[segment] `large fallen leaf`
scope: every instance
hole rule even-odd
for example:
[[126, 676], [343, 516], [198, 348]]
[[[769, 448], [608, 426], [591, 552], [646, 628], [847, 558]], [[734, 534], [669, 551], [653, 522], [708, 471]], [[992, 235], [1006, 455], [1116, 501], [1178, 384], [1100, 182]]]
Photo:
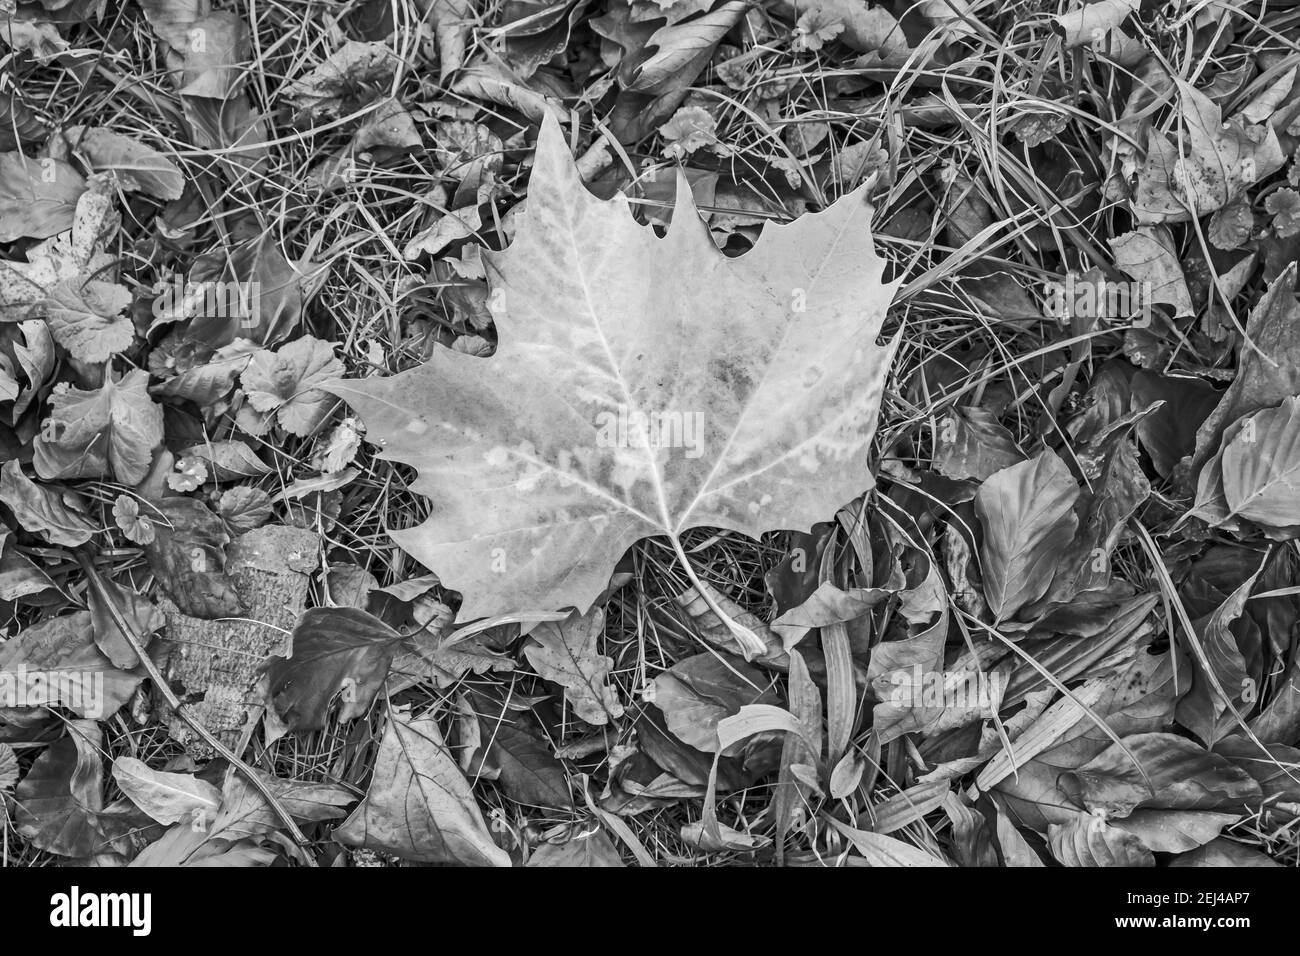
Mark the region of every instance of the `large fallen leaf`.
[[334, 832], [334, 838], [343, 845], [380, 850], [417, 862], [452, 863], [475, 866], [511, 866], [509, 856], [491, 841], [484, 819], [465, 779], [444, 742], [435, 720], [429, 718], [413, 719], [394, 712], [388, 722], [377, 757], [369, 791], [360, 806]]
[[604, 627], [604, 612], [599, 608], [594, 608], [584, 615], [573, 615], [563, 622], [544, 622], [532, 633], [524, 651], [530, 663], [540, 676], [564, 687], [564, 695], [580, 718], [595, 725], [603, 725], [623, 714], [623, 707], [614, 688], [609, 683], [609, 674], [613, 664], [613, 659], [598, 653], [597, 643]]
[[391, 532], [399, 544], [464, 595], [463, 619], [569, 605], [584, 613], [607, 586], [614, 563], [640, 537], [711, 525], [756, 537], [774, 528], [806, 530], [872, 485], [867, 459], [894, 345], [875, 344], [895, 285], [882, 283], [883, 261], [874, 251], [864, 190], [853, 193], [819, 214], [765, 230], [750, 253], [728, 259], [711, 242], [683, 178], [666, 239], [635, 223], [621, 194], [603, 203], [585, 191], [556, 122], [547, 119], [541, 133], [526, 208], [513, 244], [502, 253], [484, 253], [501, 310], [496, 316], [501, 345], [489, 360], [439, 348], [425, 366], [390, 378], [333, 382], [327, 389], [355, 405], [385, 456], [420, 469], [414, 488], [434, 501], [432, 518], [416, 529]]

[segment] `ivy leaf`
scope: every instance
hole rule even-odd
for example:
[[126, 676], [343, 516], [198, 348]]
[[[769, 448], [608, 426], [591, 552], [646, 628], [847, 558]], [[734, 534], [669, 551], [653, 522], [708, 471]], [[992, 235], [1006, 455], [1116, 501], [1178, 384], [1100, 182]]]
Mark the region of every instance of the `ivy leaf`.
[[428, 718], [414, 719], [394, 712], [386, 725], [367, 795], [359, 807], [334, 831], [333, 837], [343, 845], [381, 850], [415, 862], [510, 867], [510, 857], [492, 842], [479, 807], [446, 744], [435, 720]]
[[604, 612], [599, 608], [594, 608], [585, 615], [572, 615], [563, 622], [543, 622], [532, 634], [524, 652], [530, 663], [542, 678], [559, 684], [565, 688], [565, 696], [579, 717], [594, 725], [604, 725], [623, 714], [623, 708], [615, 690], [607, 681], [614, 660], [597, 652], [597, 641], [604, 628]]
[[366, 713], [387, 675], [397, 646], [404, 638], [377, 618], [357, 608], [312, 608], [302, 614], [292, 633], [292, 656], [288, 659], [276, 657], [269, 665], [270, 689], [276, 709], [291, 731], [324, 728], [329, 705], [336, 695], [342, 696], [338, 719], [348, 721]]
[[38, 475], [45, 479], [112, 476], [124, 484], [135, 485], [143, 481], [151, 463], [153, 450], [163, 441], [163, 412], [148, 395], [148, 373], [139, 369], [128, 372], [116, 383], [110, 377], [101, 389], [87, 390], [71, 387], [63, 391], [56, 390], [51, 399], [51, 412], [34, 444], [34, 463]]
[[497, 300], [500, 346], [489, 360], [439, 347], [424, 366], [392, 377], [330, 383], [326, 389], [353, 404], [387, 457], [415, 466], [421, 473], [413, 488], [438, 502], [429, 521], [417, 528], [392, 533], [397, 543], [464, 595], [463, 619], [564, 606], [585, 612], [606, 587], [616, 561], [636, 539], [705, 525], [754, 536], [776, 529], [805, 530], [873, 485], [866, 463], [886, 375], [897, 343], [875, 344], [896, 284], [881, 282], [884, 264], [873, 247], [865, 188], [789, 225], [767, 226], [749, 254], [729, 259], [713, 245], [683, 177], [666, 239], [635, 223], [621, 194], [602, 202], [585, 191], [555, 120], [546, 120], [539, 140], [526, 208], [512, 245], [502, 253], [483, 253]]

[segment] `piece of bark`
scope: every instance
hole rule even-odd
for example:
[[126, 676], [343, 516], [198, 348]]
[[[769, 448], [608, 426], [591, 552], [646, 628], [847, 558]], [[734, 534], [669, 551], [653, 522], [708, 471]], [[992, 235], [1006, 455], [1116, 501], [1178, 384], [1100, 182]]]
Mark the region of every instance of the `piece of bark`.
[[[247, 610], [244, 617], [206, 620], [187, 615], [165, 598], [159, 601], [167, 620], [167, 639], [170, 655], [166, 676], [192, 704], [191, 713], [224, 744], [240, 752], [266, 704], [265, 695], [258, 687], [262, 667], [273, 655], [288, 656], [290, 633], [305, 605], [310, 575], [319, 564], [319, 539], [316, 532], [274, 524], [245, 533], [228, 545], [226, 573]], [[210, 756], [210, 749], [180, 717], [165, 707], [171, 735], [197, 757]]]

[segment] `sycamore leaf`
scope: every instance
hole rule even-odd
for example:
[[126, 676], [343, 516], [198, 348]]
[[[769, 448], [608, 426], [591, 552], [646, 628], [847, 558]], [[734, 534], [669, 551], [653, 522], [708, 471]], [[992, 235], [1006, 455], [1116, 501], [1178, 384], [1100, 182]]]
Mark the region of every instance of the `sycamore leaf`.
[[214, 818], [221, 804], [221, 793], [215, 786], [190, 774], [174, 773], [154, 770], [138, 759], [123, 755], [114, 760], [112, 775], [119, 788], [132, 802], [158, 823], [168, 824], [197, 819], [208, 821]]
[[24, 529], [40, 534], [53, 544], [76, 548], [87, 541], [96, 533], [96, 527], [67, 505], [56, 492], [38, 485], [23, 474], [17, 461], [9, 461], [0, 470], [0, 502], [8, 506]]
[[975, 509], [985, 532], [980, 554], [986, 599], [998, 622], [1012, 616], [1019, 608], [1044, 596], [1056, 570], [1056, 557], [1065, 551], [1073, 540], [1078, 521], [1072, 509], [1080, 490], [1063, 461], [1049, 449], [1033, 459], [996, 472], [981, 485], [975, 500]]
[[623, 196], [597, 201], [582, 185], [557, 122], [543, 124], [525, 210], [513, 244], [502, 253], [483, 253], [497, 298], [500, 345], [490, 360], [437, 348], [427, 365], [389, 378], [333, 382], [326, 388], [354, 405], [385, 456], [414, 466], [421, 472], [413, 487], [436, 502], [431, 519], [416, 529], [391, 532], [400, 545], [464, 595], [463, 619], [567, 606], [584, 613], [607, 586], [615, 562], [639, 538], [707, 525], [758, 537], [769, 529], [807, 529], [873, 484], [867, 464], [884, 382], [897, 343], [875, 344], [895, 286], [881, 282], [884, 263], [874, 250], [863, 190], [845, 197], [822, 213], [766, 229], [748, 255], [728, 259], [712, 244], [683, 177], [666, 239], [635, 223]]
[[110, 473], [123, 484], [135, 485], [143, 480], [150, 466], [153, 451], [163, 439], [163, 412], [147, 394], [148, 373], [137, 369], [129, 372], [118, 381], [107, 380], [102, 388], [89, 391], [73, 387], [54, 393], [50, 400], [51, 412], [34, 444], [34, 462], [37, 473], [42, 479], [100, 477]]
[[565, 688], [565, 696], [580, 718], [595, 725], [603, 725], [623, 714], [623, 707], [614, 688], [608, 682], [613, 660], [598, 653], [598, 639], [604, 629], [604, 612], [599, 608], [594, 608], [585, 615], [573, 615], [563, 622], [543, 622], [532, 634], [524, 652], [533, 667], [542, 678], [559, 684]]
[[510, 867], [510, 857], [492, 842], [481, 812], [466, 781], [442, 737], [436, 721], [430, 718], [413, 719], [393, 712], [385, 729], [366, 798], [334, 832], [333, 837], [343, 845], [380, 850], [417, 862]]
[[1230, 516], [1238, 516], [1272, 529], [1288, 529], [1300, 525], [1300, 397], [1289, 397], [1276, 408], [1265, 409], [1247, 418], [1224, 445], [1220, 462], [1224, 495]]
[[103, 770], [101, 762], [102, 735], [98, 725], [91, 720], [69, 722], [67, 736], [51, 745], [42, 752], [15, 791], [17, 831], [39, 849], [69, 857], [88, 857], [99, 851], [104, 841], [96, 826], [97, 815], [103, 808]]
[[1048, 846], [1056, 860], [1066, 867], [1154, 867], [1154, 856], [1137, 835], [1110, 825], [1102, 819], [1088, 814], [1080, 814], [1068, 823], [1050, 825], [1048, 829]]
[[85, 157], [95, 172], [112, 172], [125, 191], [140, 190], [163, 201], [180, 199], [186, 181], [180, 170], [168, 159], [153, 149], [104, 127], [73, 126], [64, 131], [64, 137], [76, 151]]

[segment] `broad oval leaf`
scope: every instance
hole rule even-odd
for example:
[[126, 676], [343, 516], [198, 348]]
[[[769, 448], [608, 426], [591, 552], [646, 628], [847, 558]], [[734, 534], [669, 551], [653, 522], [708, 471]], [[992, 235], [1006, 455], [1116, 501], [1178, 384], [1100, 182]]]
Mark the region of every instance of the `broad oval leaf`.
[[1048, 829], [1048, 845], [1055, 859], [1065, 867], [1154, 867], [1154, 856], [1137, 835], [1109, 825], [1103, 819], [1087, 814], [1080, 814], [1068, 823], [1050, 825]]
[[334, 832], [334, 838], [344, 845], [385, 851], [412, 861], [510, 867], [510, 857], [490, 840], [482, 814], [467, 783], [446, 746], [436, 722], [429, 718], [413, 719], [394, 712], [386, 728], [367, 795], [361, 805]]
[[130, 756], [122, 756], [115, 759], [112, 772], [114, 780], [125, 795], [137, 806], [158, 823], [170, 824], [197, 819], [213, 820], [221, 804], [221, 793], [215, 786], [190, 774], [164, 772], [150, 768], [144, 762]]
[[1012, 616], [1021, 607], [1044, 596], [1057, 568], [1057, 559], [1071, 543], [1078, 523], [1072, 508], [1080, 490], [1063, 461], [1049, 449], [1035, 458], [998, 471], [982, 484], [975, 500], [975, 509], [983, 527], [984, 537], [980, 553], [986, 602], [999, 622]]
[[1230, 515], [1238, 516], [1270, 528], [1285, 529], [1300, 525], [1300, 397], [1289, 397], [1278, 406], [1258, 412], [1245, 420], [1232, 438], [1225, 440], [1221, 461], [1223, 491]]
[[292, 633], [292, 657], [276, 658], [269, 664], [270, 691], [277, 711], [290, 730], [319, 729], [324, 727], [329, 705], [336, 696], [340, 697], [339, 720], [346, 721], [365, 714], [385, 679], [402, 636], [379, 619], [358, 608], [312, 608], [302, 614]]
[[874, 249], [865, 189], [846, 196], [823, 212], [765, 230], [750, 253], [729, 259], [714, 246], [683, 179], [666, 239], [635, 222], [622, 195], [601, 202], [585, 191], [556, 122], [547, 118], [539, 140], [527, 203], [514, 243], [503, 252], [486, 254], [501, 345], [490, 360], [438, 348], [424, 366], [389, 378], [333, 382], [323, 387], [354, 405], [383, 454], [420, 470], [414, 488], [431, 499], [433, 516], [419, 528], [392, 532], [395, 541], [464, 595], [463, 619], [569, 605], [583, 613], [606, 587], [617, 559], [641, 537], [712, 525], [756, 537], [773, 529], [805, 530], [872, 485], [866, 461], [895, 344], [875, 343], [896, 284], [882, 282], [884, 262]]

